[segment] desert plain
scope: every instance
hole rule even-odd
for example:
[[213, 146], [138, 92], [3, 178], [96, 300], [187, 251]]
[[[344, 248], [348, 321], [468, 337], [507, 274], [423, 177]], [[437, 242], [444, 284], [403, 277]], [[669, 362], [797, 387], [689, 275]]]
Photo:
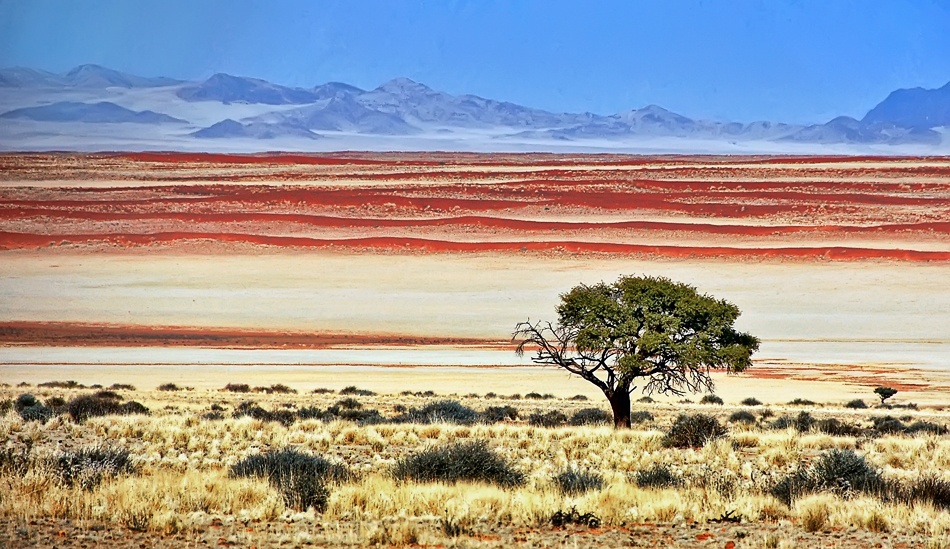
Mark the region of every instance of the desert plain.
[[[943, 157], [745, 157], [423, 153], [299, 155], [235, 155], [166, 153], [32, 154], [0, 155], [0, 377], [2, 398], [74, 399], [102, 387], [145, 405], [151, 414], [28, 421], [10, 404], [0, 423], [8, 452], [27, 450], [28, 475], [4, 473], [0, 539], [11, 546], [182, 545], [359, 545], [524, 546], [643, 545], [783, 547], [950, 546], [950, 516], [940, 503], [853, 493], [817, 493], [786, 505], [769, 494], [768, 482], [806, 467], [830, 450], [855, 450], [886, 478], [907, 481], [950, 469], [950, 438], [939, 430], [875, 432], [876, 418], [892, 415], [905, 423], [950, 424], [950, 194], [950, 160]], [[627, 433], [600, 426], [543, 425], [531, 415], [608, 406], [593, 385], [515, 355], [510, 333], [520, 320], [554, 319], [558, 296], [577, 284], [612, 280], [630, 274], [670, 277], [740, 306], [738, 326], [763, 340], [753, 367], [738, 376], [713, 375], [722, 405], [698, 403], [703, 395], [655, 395], [633, 407], [652, 416]], [[425, 447], [473, 439], [488, 441], [528, 476], [522, 488], [396, 482], [387, 473], [392, 464]], [[229, 467], [247, 457], [287, 446], [326, 456], [360, 473], [331, 489], [326, 509], [294, 509], [264, 481], [232, 478]], [[239, 412], [252, 399], [264, 410], [333, 407], [354, 385], [365, 392], [357, 409], [376, 409], [384, 420], [449, 399], [481, 413], [488, 407], [512, 406], [518, 413], [500, 422], [377, 423], [338, 416], [283, 423]], [[135, 470], [87, 488], [49, 480], [49, 460], [92, 443], [117, 445], [129, 451]], [[662, 436], [679, 414], [712, 414], [730, 428], [727, 437], [687, 451], [665, 447]], [[605, 485], [581, 494], [560, 492], [550, 479], [564, 469], [600, 471]], [[804, 414], [845, 421], [856, 430], [830, 433], [816, 426], [771, 428], [776, 416]], [[668, 464], [683, 475], [684, 484], [657, 489], [638, 485], [634, 476], [656, 464]], [[572, 507], [599, 515], [602, 525], [553, 527], [550, 515]], [[224, 391], [227, 384], [289, 388], [297, 393]], [[876, 407], [878, 386], [897, 388], [889, 409]], [[728, 419], [749, 407], [758, 417], [750, 424]], [[733, 488], [707, 483], [709, 466]], [[714, 522], [738, 510], [744, 522]], [[844, 407], [861, 398], [870, 409]], [[161, 384], [175, 384], [181, 391], [157, 391]]]

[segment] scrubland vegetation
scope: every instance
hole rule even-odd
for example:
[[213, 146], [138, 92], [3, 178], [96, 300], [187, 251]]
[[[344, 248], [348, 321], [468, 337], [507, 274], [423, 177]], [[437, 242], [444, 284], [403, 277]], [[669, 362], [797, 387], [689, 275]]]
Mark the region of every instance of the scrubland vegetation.
[[179, 542], [223, 539], [246, 545], [425, 545], [490, 546], [541, 543], [528, 534], [570, 528], [625, 535], [652, 523], [687, 534], [698, 525], [727, 522], [735, 539], [753, 547], [793, 547], [802, 532], [888, 535], [930, 547], [950, 547], [950, 414], [934, 409], [810, 405], [803, 403], [766, 407], [753, 398], [734, 403], [705, 398], [706, 404], [635, 403], [632, 429], [614, 430], [611, 413], [583, 400], [469, 395], [462, 397], [421, 391], [383, 396], [357, 388], [303, 393], [284, 386], [235, 392], [236, 383], [218, 391], [175, 389], [140, 390], [127, 386], [93, 389], [67, 383], [0, 388], [0, 435], [5, 441], [0, 457], [0, 521], [12, 526], [2, 533], [10, 545], [30, 546], [39, 523], [66, 520], [84, 530], [129, 530]]

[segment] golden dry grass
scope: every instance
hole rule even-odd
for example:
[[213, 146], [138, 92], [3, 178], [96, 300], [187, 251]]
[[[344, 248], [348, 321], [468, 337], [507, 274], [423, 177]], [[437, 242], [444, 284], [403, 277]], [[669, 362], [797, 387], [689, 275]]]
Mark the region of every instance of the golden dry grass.
[[[751, 524], [792, 524], [808, 533], [839, 529], [914, 535], [937, 547], [950, 536], [950, 513], [930, 505], [887, 502], [868, 496], [845, 497], [825, 492], [801, 498], [789, 507], [767, 493], [778, 480], [828, 449], [855, 449], [889, 479], [908, 480], [950, 470], [950, 435], [839, 437], [812, 431], [767, 429], [761, 421], [754, 425], [730, 424], [727, 437], [693, 449], [668, 448], [663, 445], [664, 432], [681, 411], [715, 414], [723, 422], [737, 407], [688, 404], [637, 404], [634, 408], [652, 411], [655, 419], [621, 432], [606, 426], [540, 428], [519, 421], [473, 425], [384, 423], [364, 426], [348, 421], [302, 420], [289, 425], [230, 415], [238, 403], [251, 398], [267, 410], [330, 406], [344, 397], [334, 394], [244, 394], [201, 390], [173, 392], [121, 391], [126, 398], [140, 401], [151, 409], [151, 415], [97, 417], [78, 424], [61, 415], [44, 423], [23, 421], [12, 409], [0, 417], [0, 435], [8, 449], [30, 448], [35, 465], [23, 476], [6, 469], [0, 475], [0, 516], [7, 520], [68, 519], [83, 524], [114, 524], [133, 529], [169, 533], [199, 531], [220, 520], [228, 524], [282, 522], [308, 524], [287, 540], [292, 543], [404, 545], [445, 541], [446, 522], [470, 533], [489, 532], [504, 526], [535, 528], [547, 526], [554, 511], [570, 509], [595, 513], [609, 529], [644, 523], [704, 523], [732, 511]], [[229, 477], [228, 468], [247, 456], [286, 447], [322, 455], [356, 473], [353, 479], [333, 486], [324, 512], [292, 510], [265, 480]], [[527, 483], [514, 489], [467, 482], [458, 484], [397, 482], [387, 472], [398, 459], [433, 445], [465, 440], [483, 440], [527, 475]], [[62, 451], [103, 444], [129, 450], [136, 472], [109, 478], [91, 490], [60, 483], [43, 463]], [[452, 397], [479, 411], [489, 405], [513, 405], [526, 417], [532, 412], [559, 409], [567, 413], [604, 403], [554, 399], [537, 401]], [[836, 417], [868, 425], [871, 415], [897, 414], [947, 425], [950, 415], [936, 410], [847, 410], [840, 408], [809, 408], [814, 417]], [[566, 467], [602, 473], [605, 487], [576, 495], [562, 494], [551, 478]], [[396, 416], [400, 406], [417, 407], [434, 400], [411, 395], [357, 396], [364, 408], [378, 409], [386, 417]], [[657, 489], [637, 486], [634, 473], [662, 464], [684, 480], [683, 486]], [[67, 400], [88, 390], [9, 387], [0, 390], [0, 401], [30, 391], [42, 400], [59, 395]], [[213, 403], [224, 409], [222, 420], [204, 418]], [[799, 413], [800, 407], [771, 407], [775, 415]], [[761, 546], [783, 546], [779, 538], [763, 538]], [[761, 413], [763, 407], [743, 408]]]

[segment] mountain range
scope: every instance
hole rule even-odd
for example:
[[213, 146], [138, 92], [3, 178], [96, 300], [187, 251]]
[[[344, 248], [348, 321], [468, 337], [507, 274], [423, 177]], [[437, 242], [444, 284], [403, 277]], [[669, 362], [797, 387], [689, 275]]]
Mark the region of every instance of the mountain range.
[[[654, 105], [608, 115], [588, 113], [558, 113], [472, 95], [451, 95], [406, 78], [395, 78], [369, 91], [337, 81], [308, 88], [283, 86], [259, 79], [218, 73], [200, 82], [136, 76], [96, 65], [82, 65], [61, 75], [28, 68], [0, 69], [0, 146], [16, 149], [15, 138], [26, 141], [42, 134], [47, 144], [54, 137], [85, 136], [92, 125], [134, 123], [139, 130], [112, 131], [104, 127], [100, 134], [113, 140], [150, 138], [176, 145], [239, 139], [313, 142], [321, 137], [361, 136], [441, 140], [448, 146], [474, 137], [489, 140], [502, 150], [508, 144], [534, 144], [553, 143], [614, 145], [663, 138], [694, 142], [700, 140], [733, 144], [752, 143], [831, 145], [939, 146], [950, 123], [950, 83], [933, 91], [919, 88], [895, 90], [860, 119], [843, 116], [808, 126], [771, 121], [744, 123], [693, 119]], [[161, 129], [145, 135], [145, 127]]]

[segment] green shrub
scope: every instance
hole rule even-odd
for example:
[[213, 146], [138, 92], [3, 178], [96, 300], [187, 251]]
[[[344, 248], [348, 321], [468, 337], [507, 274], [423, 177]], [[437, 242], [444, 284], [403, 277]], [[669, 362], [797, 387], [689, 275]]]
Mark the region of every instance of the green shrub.
[[672, 472], [672, 470], [666, 464], [657, 464], [649, 469], [641, 470], [636, 472], [633, 477], [637, 485], [642, 488], [669, 488], [683, 485], [683, 479]]
[[512, 406], [505, 405], [503, 406], [487, 406], [482, 414], [483, 421], [490, 423], [497, 423], [517, 419], [519, 415], [518, 409]]
[[454, 483], [462, 481], [483, 482], [508, 487], [522, 485], [525, 480], [525, 475], [514, 468], [483, 441], [469, 441], [433, 447], [403, 458], [396, 462], [391, 471], [392, 476], [399, 481], [411, 480], [419, 482], [439, 482]]
[[614, 421], [611, 414], [599, 408], [585, 408], [573, 413], [569, 420], [569, 424], [577, 426], [586, 425], [593, 425], [610, 424]]
[[339, 391], [339, 395], [365, 396], [374, 396], [377, 394], [375, 392], [368, 390], [360, 389], [355, 386], [349, 386]]
[[654, 415], [650, 412], [645, 410], [641, 410], [632, 412], [630, 418], [632, 424], [642, 423], [654, 420]]
[[861, 399], [855, 399], [848, 402], [844, 405], [845, 408], [854, 409], [867, 409], [868, 405]]
[[330, 492], [326, 487], [326, 482], [341, 482], [351, 477], [346, 467], [332, 463], [320, 456], [303, 453], [293, 449], [284, 449], [250, 456], [230, 467], [230, 477], [255, 477], [267, 479], [269, 483], [279, 491], [288, 506], [298, 510], [305, 510], [311, 506], [319, 512], [325, 509]]
[[564, 413], [556, 410], [552, 410], [547, 412], [537, 412], [530, 415], [528, 419], [528, 423], [533, 426], [540, 427], [558, 427], [564, 425], [568, 419]]
[[743, 423], [752, 424], [756, 423], [757, 419], [755, 414], [745, 410], [740, 410], [731, 414], [728, 419], [728, 422], [735, 423]]
[[723, 405], [724, 401], [716, 395], [712, 394], [704, 395], [700, 401], [700, 405], [701, 404]]
[[577, 495], [585, 493], [592, 490], [598, 490], [603, 488], [605, 484], [603, 476], [596, 472], [572, 468], [568, 468], [559, 472], [553, 477], [553, 481], [558, 488], [563, 494], [570, 495]]
[[70, 486], [77, 486], [87, 490], [98, 486], [104, 479], [113, 477], [123, 473], [130, 473], [134, 470], [132, 464], [130, 454], [127, 450], [105, 446], [85, 447], [75, 451], [65, 451], [52, 458], [50, 462], [54, 472], [61, 482]]
[[147, 415], [150, 411], [143, 405], [134, 401], [122, 403], [120, 397], [114, 393], [106, 391], [91, 395], [79, 396], [66, 403], [65, 410], [75, 422], [80, 422], [92, 417], [111, 415], [123, 415], [140, 414]]
[[762, 402], [757, 399], [753, 397], [749, 397], [742, 400], [741, 404], [745, 406], [759, 406], [763, 404]]
[[393, 422], [430, 424], [437, 423], [448, 423], [466, 425], [474, 424], [479, 418], [478, 413], [473, 409], [453, 400], [443, 400], [428, 404], [418, 409], [412, 409], [393, 420]]
[[771, 494], [788, 505], [805, 494], [828, 491], [847, 497], [856, 492], [880, 494], [886, 485], [879, 472], [868, 465], [863, 456], [859, 456], [852, 450], [842, 450], [834, 449], [824, 453], [808, 468], [801, 468], [786, 477], [770, 490]]
[[720, 424], [714, 417], [701, 414], [684, 415], [678, 417], [664, 438], [664, 445], [668, 447], [684, 448], [704, 446], [708, 441], [723, 437], [727, 433], [727, 429]]

